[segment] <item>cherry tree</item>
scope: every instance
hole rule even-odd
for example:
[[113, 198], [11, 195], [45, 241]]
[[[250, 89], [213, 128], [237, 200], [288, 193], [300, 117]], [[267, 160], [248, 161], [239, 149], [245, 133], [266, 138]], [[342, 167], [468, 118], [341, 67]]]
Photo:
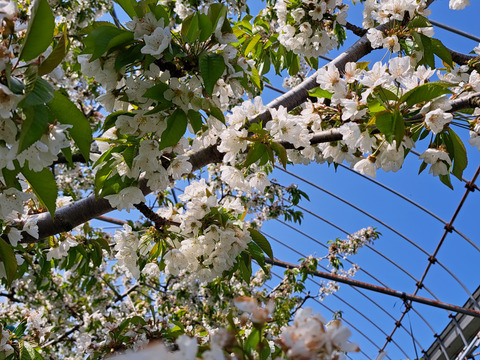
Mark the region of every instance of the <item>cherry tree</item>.
[[[98, 358], [144, 348], [146, 356], [177, 359], [343, 359], [346, 353], [359, 351], [358, 345], [349, 341], [351, 331], [338, 319], [329, 320], [305, 307], [305, 280], [325, 261], [336, 275], [354, 276], [356, 268], [344, 270], [341, 261], [381, 235], [373, 228], [364, 228], [344, 239], [335, 240], [324, 257], [306, 257], [298, 266], [286, 270], [283, 281], [270, 292], [266, 287], [274, 257], [270, 244], [260, 231], [263, 222], [278, 217], [300, 223], [303, 216], [293, 207], [309, 196], [295, 186], [283, 187], [270, 179], [274, 166], [317, 163], [346, 164], [358, 172], [374, 177], [377, 170], [398, 172], [413, 146], [422, 139], [421, 166], [451, 188], [451, 176], [461, 179], [468, 162], [465, 144], [449, 124], [456, 118], [470, 128], [468, 143], [480, 149], [480, 44], [467, 55], [450, 50], [435, 38], [429, 21], [431, 0], [323, 0], [267, 1], [259, 14], [250, 13], [246, 0], [209, 1], [99, 0], [90, 2], [43, 0], [0, 1], [0, 90], [0, 275], [2, 286], [0, 309], [0, 359]], [[113, 210], [138, 210], [143, 217], [127, 216], [128, 221], [111, 219], [122, 227], [111, 234], [89, 223]], [[261, 96], [272, 75], [288, 74], [285, 94], [264, 105]], [[359, 40], [323, 68], [318, 66], [318, 58], [343, 45], [347, 34]], [[364, 7], [361, 27], [346, 21], [351, 5]], [[374, 63], [360, 61], [377, 48], [388, 54], [388, 59]], [[462, 10], [469, 0], [450, 0], [450, 9]], [[321, 290], [324, 296], [335, 290], [333, 283]], [[130, 20], [121, 22], [115, 13], [121, 10]], [[176, 197], [174, 187], [182, 187], [182, 194]], [[113, 21], [99, 19], [110, 12]]]

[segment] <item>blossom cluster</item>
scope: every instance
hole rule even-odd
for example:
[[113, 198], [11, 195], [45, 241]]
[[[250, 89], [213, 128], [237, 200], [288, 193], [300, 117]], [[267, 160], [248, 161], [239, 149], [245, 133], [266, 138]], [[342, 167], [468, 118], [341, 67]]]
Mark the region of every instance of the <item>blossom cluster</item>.
[[323, 55], [338, 46], [343, 40], [338, 33], [339, 29], [343, 31], [341, 25], [345, 25], [346, 21], [348, 6], [340, 1], [331, 1], [317, 0], [315, 1], [305, 0], [293, 2], [282, 0], [275, 3], [274, 10], [277, 20], [277, 26], [276, 30], [279, 35], [277, 40], [288, 50], [306, 57], [317, 57]]

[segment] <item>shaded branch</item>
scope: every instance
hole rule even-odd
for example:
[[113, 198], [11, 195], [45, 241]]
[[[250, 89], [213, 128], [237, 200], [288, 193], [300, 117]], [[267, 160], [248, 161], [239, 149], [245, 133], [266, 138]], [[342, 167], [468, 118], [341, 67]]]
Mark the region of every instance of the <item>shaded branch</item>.
[[367, 30], [363, 28], [352, 24], [348, 22], [347, 22], [345, 27], [356, 35], [360, 37], [364, 36], [367, 32], [369, 30]]
[[81, 324], [78, 324], [57, 338], [50, 341], [42, 345], [42, 347], [47, 347], [52, 346], [64, 340], [65, 339], [74, 332], [78, 330], [81, 326]]
[[145, 216], [145, 217], [153, 222], [157, 231], [162, 231], [162, 228], [166, 225], [174, 225], [179, 227], [180, 223], [172, 221], [166, 219], [161, 217], [157, 214], [151, 209], [143, 202], [141, 203], [133, 205]]
[[453, 61], [457, 64], [461, 65], [465, 65], [469, 63], [469, 61], [473, 60], [474, 59], [479, 57], [477, 56], [467, 54], [463, 54], [450, 49], [447, 50], [450, 52]]

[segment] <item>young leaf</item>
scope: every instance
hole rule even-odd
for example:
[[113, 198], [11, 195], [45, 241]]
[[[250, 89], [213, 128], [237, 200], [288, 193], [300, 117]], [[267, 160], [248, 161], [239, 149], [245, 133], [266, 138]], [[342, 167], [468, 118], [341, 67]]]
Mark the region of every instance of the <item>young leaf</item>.
[[31, 16], [25, 40], [19, 58], [25, 61], [29, 61], [35, 58], [45, 51], [52, 42], [55, 24], [55, 20], [47, 0], [36, 0], [36, 1], [31, 11]]
[[8, 286], [9, 286], [15, 278], [17, 271], [17, 261], [13, 250], [11, 245], [7, 243], [4, 239], [0, 237], [0, 259], [2, 260], [5, 270]]
[[47, 208], [53, 218], [56, 206], [56, 200], [58, 191], [57, 186], [54, 175], [52, 173], [48, 168], [44, 168], [42, 171], [38, 172], [29, 169], [28, 163], [26, 162], [24, 167], [21, 169], [22, 175], [23, 174], [38, 198]]
[[245, 282], [249, 283], [252, 275], [251, 261], [251, 257], [246, 252], [242, 252], [238, 261], [240, 273], [242, 278]]
[[205, 53], [199, 58], [199, 63], [200, 73], [203, 79], [205, 89], [209, 95], [212, 95], [214, 87], [217, 81], [222, 75], [225, 69], [225, 65], [224, 58], [220, 54], [212, 53], [209, 54]]
[[177, 108], [172, 115], [167, 119], [167, 127], [162, 134], [161, 139], [159, 146], [160, 149], [163, 149], [167, 147], [176, 145], [181, 138], [185, 133], [187, 126], [188, 121], [185, 112]]
[[262, 158], [262, 156], [266, 153], [267, 149], [265, 145], [262, 143], [254, 143], [250, 148], [247, 154], [246, 160], [245, 161], [243, 165], [243, 167], [247, 167]]
[[258, 32], [250, 41], [248, 45], [245, 50], [245, 55], [248, 55], [255, 47], [261, 38], [261, 36]]
[[274, 259], [272, 249], [270, 244], [266, 238], [258, 231], [252, 228], [249, 228], [248, 231], [249, 231], [253, 241], [255, 243], [261, 248], [270, 259]]
[[322, 88], [318, 87], [308, 91], [309, 96], [322, 98], [331, 99], [332, 95], [329, 91], [321, 89]]
[[60, 123], [72, 125], [68, 130], [83, 156], [88, 161], [90, 153], [90, 147], [92, 140], [92, 133], [88, 119], [84, 115], [77, 107], [74, 103], [71, 102], [68, 98], [58, 91], [54, 91], [54, 97], [47, 105], [54, 114]]
[[423, 51], [424, 59], [426, 63], [429, 67], [434, 68], [435, 66], [435, 61], [433, 52], [433, 48], [431, 38], [428, 37], [422, 34], [419, 34], [423, 47]]

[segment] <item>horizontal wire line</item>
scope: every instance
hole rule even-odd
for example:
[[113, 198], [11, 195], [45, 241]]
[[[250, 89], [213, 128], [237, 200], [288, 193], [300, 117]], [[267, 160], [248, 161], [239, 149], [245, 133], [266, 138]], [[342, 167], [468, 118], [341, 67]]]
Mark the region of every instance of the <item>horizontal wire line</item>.
[[431, 19], [427, 19], [431, 24], [441, 28], [448, 31], [456, 34], [469, 39], [480, 43], [480, 37], [474, 35], [466, 32], [464, 31], [450, 26]]

